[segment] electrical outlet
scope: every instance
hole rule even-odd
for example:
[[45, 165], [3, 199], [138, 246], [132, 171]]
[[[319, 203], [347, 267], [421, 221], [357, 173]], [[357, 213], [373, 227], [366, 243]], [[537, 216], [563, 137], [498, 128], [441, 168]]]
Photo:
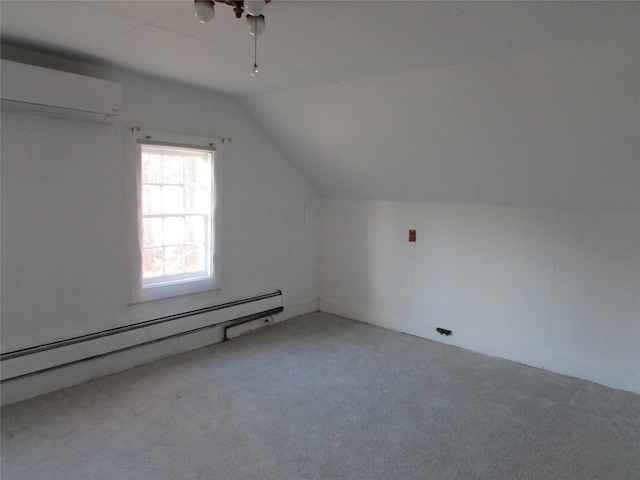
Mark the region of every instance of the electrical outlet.
[[452, 334], [452, 332], [453, 331], [442, 328], [437, 327], [439, 328], [436, 328], [436, 331], [442, 335], [447, 336], [453, 335]]

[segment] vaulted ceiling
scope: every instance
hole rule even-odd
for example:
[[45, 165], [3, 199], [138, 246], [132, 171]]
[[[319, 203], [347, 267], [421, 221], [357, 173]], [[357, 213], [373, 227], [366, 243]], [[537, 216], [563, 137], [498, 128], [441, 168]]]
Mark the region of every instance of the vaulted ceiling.
[[230, 6], [218, 5], [212, 23], [200, 24], [193, 15], [192, 1], [1, 1], [0, 10], [2, 40], [6, 43], [48, 51], [94, 63], [101, 63], [234, 96], [288, 158], [304, 172], [322, 194], [334, 197], [382, 200], [474, 202], [506, 205], [637, 210], [640, 202], [640, 119], [640, 2], [577, 2], [273, 1], [265, 8], [266, 32], [258, 37], [259, 76], [250, 76], [255, 46], [243, 20], [236, 19]]

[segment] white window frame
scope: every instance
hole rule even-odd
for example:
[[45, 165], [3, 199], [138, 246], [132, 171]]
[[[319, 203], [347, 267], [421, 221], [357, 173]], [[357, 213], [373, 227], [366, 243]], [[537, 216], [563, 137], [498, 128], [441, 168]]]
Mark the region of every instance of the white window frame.
[[[131, 232], [132, 242], [131, 283], [131, 303], [138, 303], [213, 290], [219, 289], [221, 285], [220, 253], [221, 223], [221, 191], [220, 186], [222, 158], [221, 146], [222, 142], [218, 139], [170, 133], [146, 131], [136, 127], [131, 129], [130, 144], [131, 170], [135, 179], [133, 197], [136, 201], [132, 206], [133, 219]], [[141, 162], [143, 145], [149, 146], [170, 147], [181, 149], [194, 149], [212, 152], [211, 210], [209, 233], [210, 250], [208, 256], [208, 273], [189, 275], [185, 278], [177, 275], [154, 280], [143, 279], [142, 264], [143, 239], [142, 234], [142, 177]]]

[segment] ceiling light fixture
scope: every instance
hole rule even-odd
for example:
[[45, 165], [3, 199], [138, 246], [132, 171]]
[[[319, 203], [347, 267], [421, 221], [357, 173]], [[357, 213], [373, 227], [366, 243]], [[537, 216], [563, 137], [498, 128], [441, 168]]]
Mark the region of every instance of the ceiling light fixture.
[[254, 66], [251, 75], [255, 77], [258, 73], [257, 58], [257, 36], [264, 32], [265, 28], [265, 18], [263, 14], [266, 6], [271, 0], [247, 0], [243, 1], [223, 0], [194, 0], [193, 6], [195, 15], [201, 23], [208, 23], [215, 17], [215, 3], [222, 3], [233, 7], [237, 19], [240, 19], [245, 11], [247, 12], [246, 19], [247, 26], [250, 34], [254, 36]]

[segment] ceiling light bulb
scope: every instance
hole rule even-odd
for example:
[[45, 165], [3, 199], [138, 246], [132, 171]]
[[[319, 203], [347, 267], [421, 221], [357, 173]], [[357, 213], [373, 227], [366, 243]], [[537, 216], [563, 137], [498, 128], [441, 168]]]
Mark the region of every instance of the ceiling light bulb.
[[214, 18], [215, 13], [214, 6], [214, 2], [210, 0], [194, 0], [194, 13], [201, 23], [206, 23], [210, 21]]
[[266, 6], [266, 0], [244, 0], [244, 8], [247, 13], [253, 16], [257, 16], [261, 15], [264, 11]]
[[259, 70], [257, 64], [258, 63], [254, 63], [254, 65], [253, 69], [251, 73], [251, 75], [255, 77], [256, 76], [259, 74]]
[[265, 29], [266, 24], [264, 15], [254, 16], [248, 14], [246, 18], [247, 20], [247, 25], [250, 35], [259, 35], [263, 33]]

